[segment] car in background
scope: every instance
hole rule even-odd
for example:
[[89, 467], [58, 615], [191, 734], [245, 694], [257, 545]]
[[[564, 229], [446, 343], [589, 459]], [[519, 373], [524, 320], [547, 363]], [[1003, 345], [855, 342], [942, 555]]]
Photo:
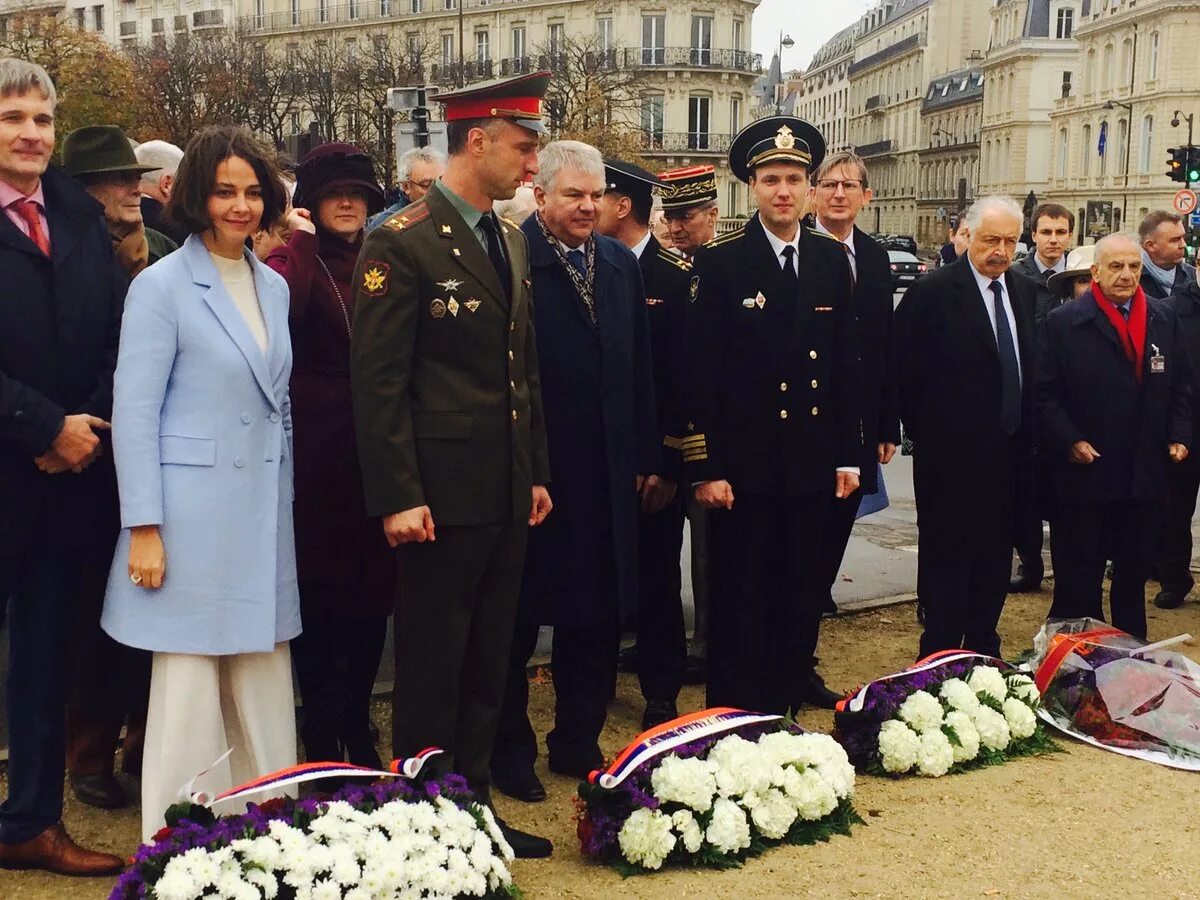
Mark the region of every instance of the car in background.
[[906, 252], [915, 255], [918, 253], [918, 246], [914, 237], [910, 235], [904, 235], [886, 234], [876, 236], [876, 240], [887, 250], [894, 250]]
[[928, 265], [911, 252], [889, 249], [888, 254], [894, 290], [906, 289], [927, 273]]

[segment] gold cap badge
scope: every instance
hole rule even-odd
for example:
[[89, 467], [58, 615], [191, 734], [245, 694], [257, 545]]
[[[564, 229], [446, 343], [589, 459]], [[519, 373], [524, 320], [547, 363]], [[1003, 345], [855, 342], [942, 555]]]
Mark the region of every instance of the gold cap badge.
[[774, 143], [776, 148], [781, 149], [793, 149], [795, 144], [795, 139], [792, 131], [788, 126], [784, 125], [779, 128], [776, 135]]

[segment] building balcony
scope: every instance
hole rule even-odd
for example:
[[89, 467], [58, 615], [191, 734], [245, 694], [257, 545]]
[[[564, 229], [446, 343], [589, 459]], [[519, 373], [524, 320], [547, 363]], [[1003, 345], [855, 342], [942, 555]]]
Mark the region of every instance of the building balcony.
[[643, 150], [647, 155], [693, 153], [709, 153], [722, 155], [728, 152], [733, 135], [692, 132], [643, 132]]
[[888, 101], [886, 97], [882, 95], [875, 95], [866, 99], [865, 111], [869, 113], [882, 114]]
[[885, 139], [869, 144], [856, 146], [855, 151], [860, 157], [866, 158], [876, 156], [890, 155], [895, 152], [892, 139]]
[[625, 68], [673, 68], [734, 71], [749, 74], [758, 75], [762, 73], [762, 54], [736, 50], [719, 50], [679, 47], [625, 48], [622, 53]]
[[858, 73], [924, 46], [927, 38], [923, 31], [912, 35], [894, 44], [851, 64], [847, 70], [847, 75], [851, 77]]

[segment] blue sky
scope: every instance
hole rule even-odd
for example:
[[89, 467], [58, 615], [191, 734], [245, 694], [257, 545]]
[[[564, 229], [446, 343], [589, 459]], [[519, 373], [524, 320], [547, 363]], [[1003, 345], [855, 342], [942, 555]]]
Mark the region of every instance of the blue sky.
[[792, 50], [784, 50], [783, 67], [785, 71], [805, 67], [817, 49], [830, 37], [859, 18], [872, 4], [872, 0], [762, 0], [753, 18], [753, 50], [762, 54], [764, 67], [768, 64], [772, 55], [777, 51], [780, 31], [790, 35], [796, 43]]

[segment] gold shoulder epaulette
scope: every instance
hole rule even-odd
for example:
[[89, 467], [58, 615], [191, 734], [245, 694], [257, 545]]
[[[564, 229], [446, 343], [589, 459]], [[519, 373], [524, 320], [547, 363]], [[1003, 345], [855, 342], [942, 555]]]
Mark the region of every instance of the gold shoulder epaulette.
[[401, 231], [412, 226], [429, 217], [430, 213], [427, 204], [422, 201], [419, 201], [406, 207], [385, 221], [384, 225], [393, 231]]
[[690, 262], [675, 254], [659, 246], [657, 253], [658, 258], [685, 272], [691, 271], [692, 267]]
[[744, 229], [740, 228], [735, 231], [720, 235], [709, 241], [703, 246], [710, 247], [715, 247], [736, 241], [744, 237]]

